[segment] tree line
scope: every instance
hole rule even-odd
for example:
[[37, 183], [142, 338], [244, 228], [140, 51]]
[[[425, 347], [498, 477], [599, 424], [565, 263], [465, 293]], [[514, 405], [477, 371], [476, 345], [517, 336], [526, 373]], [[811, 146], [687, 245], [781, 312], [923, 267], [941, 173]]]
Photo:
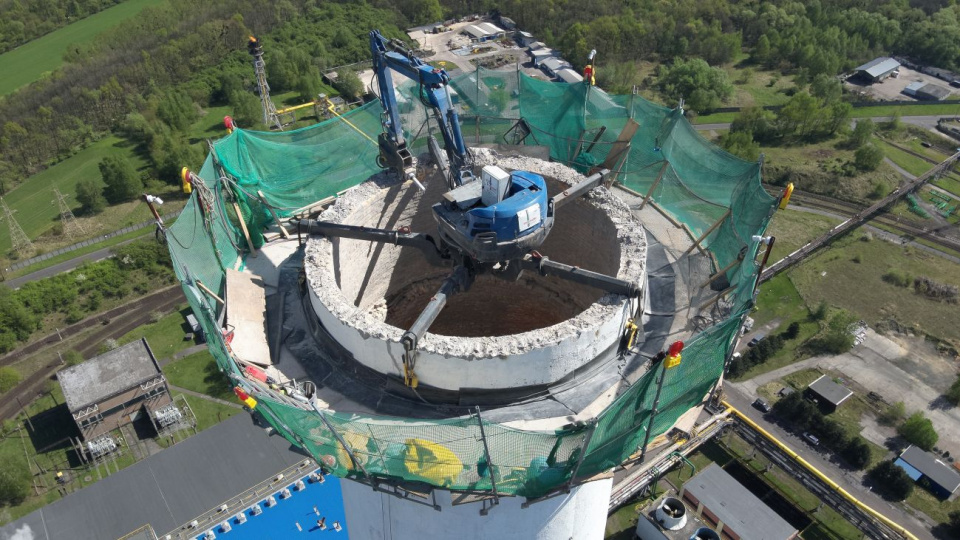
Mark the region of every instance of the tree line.
[[562, 49], [567, 59], [579, 67], [586, 63], [588, 51], [597, 48], [606, 64], [642, 60], [669, 62], [676, 58], [700, 57], [713, 66], [735, 60], [744, 48], [751, 50], [756, 60], [769, 67], [804, 71], [809, 79], [818, 74], [836, 75], [876, 56], [891, 53], [909, 56], [920, 62], [948, 69], [960, 69], [960, 7], [953, 2], [930, 0], [921, 1], [879, 0], [875, 2], [805, 0], [744, 1], [728, 0], [679, 0], [672, 2], [624, 2], [617, 0], [598, 0], [587, 3], [574, 0], [506, 0], [500, 1], [442, 0], [451, 13], [463, 14], [497, 8], [524, 28]]
[[34, 0], [27, 2], [16, 0], [1, 0], [0, 11], [4, 16], [0, 19], [0, 53], [6, 52], [32, 40], [117, 4], [124, 0]]
[[265, 36], [266, 61], [275, 90], [302, 89], [305, 94], [312, 95], [319, 81], [319, 70], [368, 58], [367, 31], [378, 27], [389, 37], [403, 36], [396, 23], [406, 20], [388, 5], [380, 8], [365, 2], [318, 4], [310, 0], [214, 0], [197, 4], [188, 0], [173, 0], [161, 6], [145, 8], [141, 13], [100, 36], [88, 45], [74, 47], [66, 53], [66, 64], [49, 77], [36, 82], [0, 100], [0, 195], [26, 178], [111, 132], [128, 136], [147, 150], [155, 175], [175, 183], [175, 171], [185, 164], [200, 165], [195, 161], [184, 161], [204, 154], [201, 142], [187, 140], [182, 119], [192, 116], [181, 112], [216, 104], [232, 104], [243, 127], [256, 127], [259, 109], [254, 76], [246, 46], [249, 35]]

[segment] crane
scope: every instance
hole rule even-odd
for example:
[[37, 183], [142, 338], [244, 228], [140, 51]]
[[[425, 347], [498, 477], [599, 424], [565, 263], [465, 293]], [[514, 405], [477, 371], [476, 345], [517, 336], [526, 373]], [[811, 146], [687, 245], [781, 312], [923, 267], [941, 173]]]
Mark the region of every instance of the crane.
[[410, 328], [402, 334], [404, 383], [415, 388], [418, 382], [414, 371], [418, 344], [445, 306], [450, 295], [467, 292], [477, 275], [487, 273], [507, 280], [517, 280], [523, 271], [531, 271], [598, 288], [607, 292], [637, 298], [642, 292], [637, 284], [581, 268], [555, 262], [537, 252], [551, 230], [557, 209], [605, 182], [610, 171], [603, 169], [552, 198], [548, 197], [546, 181], [541, 175], [527, 171], [507, 171], [489, 165], [482, 168], [481, 178], [476, 178], [473, 161], [461, 134], [458, 115], [450, 98], [448, 73], [422, 62], [398, 40], [386, 40], [377, 30], [370, 31], [370, 46], [383, 109], [382, 123], [384, 130], [379, 137], [378, 165], [393, 170], [402, 178], [415, 180], [417, 162], [407, 146], [390, 71], [394, 71], [418, 83], [418, 96], [432, 112], [444, 142], [443, 152], [433, 135], [429, 140], [430, 153], [445, 178], [449, 190], [431, 207], [438, 226], [439, 238], [402, 228], [396, 231], [305, 219], [299, 222], [300, 231], [308, 234], [360, 240], [416, 248], [433, 264], [443, 266], [453, 262], [453, 270]]

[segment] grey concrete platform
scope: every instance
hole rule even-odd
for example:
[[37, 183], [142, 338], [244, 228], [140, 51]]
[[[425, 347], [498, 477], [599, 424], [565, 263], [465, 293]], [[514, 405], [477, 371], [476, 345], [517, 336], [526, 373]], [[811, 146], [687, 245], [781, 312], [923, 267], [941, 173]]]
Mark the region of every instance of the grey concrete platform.
[[[239, 414], [190, 438], [94, 484], [0, 528], [0, 538], [31, 538], [35, 540], [114, 540], [148, 523], [159, 535], [171, 531], [202, 513], [221, 504], [241, 492], [307, 458], [279, 435], [268, 436], [264, 429], [254, 424], [249, 414]], [[14, 536], [17, 531], [24, 536]]]

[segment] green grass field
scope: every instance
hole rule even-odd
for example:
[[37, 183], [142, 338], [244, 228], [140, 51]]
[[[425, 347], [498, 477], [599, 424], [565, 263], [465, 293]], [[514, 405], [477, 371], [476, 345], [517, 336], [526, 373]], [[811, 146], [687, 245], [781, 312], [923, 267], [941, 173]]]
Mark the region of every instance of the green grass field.
[[163, 316], [156, 322], [144, 325], [126, 334], [118, 339], [118, 344], [122, 345], [141, 338], [145, 338], [154, 354], [158, 360], [164, 360], [171, 357], [178, 352], [193, 345], [193, 341], [184, 340], [184, 333], [189, 332], [185, 317], [192, 312], [187, 305], [182, 305], [174, 312]]
[[235, 398], [229, 379], [220, 371], [212, 355], [207, 351], [202, 351], [172, 362], [162, 368], [170, 384], [183, 388], [233, 402]]
[[64, 53], [72, 46], [89, 43], [100, 33], [132, 17], [148, 6], [160, 5], [167, 0], [127, 0], [122, 3], [85, 18], [27, 43], [0, 56], [0, 72], [4, 73], [4, 77], [0, 80], [0, 96], [7, 94], [38, 79], [46, 73], [53, 71], [62, 65]]
[[900, 287], [884, 282], [881, 277], [890, 270], [906, 273], [913, 277], [925, 276], [942, 283], [960, 285], [960, 265], [921, 250], [876, 239], [865, 243], [859, 234], [840, 238], [828, 249], [817, 254], [789, 272], [789, 276], [807, 305], [817, 305], [821, 300], [854, 313], [872, 326], [879, 322], [893, 318], [904, 326], [914, 326], [935, 337], [960, 343], [960, 328], [955, 324], [956, 306], [926, 298], [914, 293], [912, 287]]

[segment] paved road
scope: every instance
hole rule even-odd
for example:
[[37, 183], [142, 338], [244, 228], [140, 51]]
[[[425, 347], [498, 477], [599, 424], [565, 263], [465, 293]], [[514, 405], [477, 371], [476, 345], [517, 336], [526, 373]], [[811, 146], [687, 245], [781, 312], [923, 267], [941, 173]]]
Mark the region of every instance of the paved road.
[[[957, 115], [934, 115], [932, 116], [903, 116], [900, 118], [901, 122], [914, 125], [928, 129], [936, 129], [937, 121], [941, 118], [953, 118]], [[731, 123], [708, 123], [706, 124], [697, 124], [694, 126], [697, 130], [704, 131], [729, 129]], [[891, 118], [887, 116], [885, 117], [874, 117], [870, 119], [876, 122], [883, 122], [887, 121]], [[851, 123], [854, 124], [860, 119], [852, 119]]]
[[69, 260], [25, 275], [20, 277], [7, 280], [3, 282], [8, 288], [16, 289], [27, 283], [69, 271], [86, 262], [92, 262], [101, 260], [112, 256], [113, 250], [121, 246], [140, 239], [147, 235], [121, 242], [110, 247], [101, 249], [96, 251], [81, 255]]
[[819, 452], [808, 445], [797, 436], [768, 421], [767, 416], [752, 407], [752, 402], [757, 398], [756, 394], [746, 390], [742, 384], [726, 381], [724, 385], [724, 393], [727, 401], [786, 445], [850, 493], [872, 508], [909, 530], [919, 538], [925, 540], [935, 540], [930, 530], [936, 523], [922, 521], [906, 511], [900, 506], [886, 501], [875, 494], [868, 488], [863, 485], [861, 475], [842, 469], [831, 459], [829, 454]]

